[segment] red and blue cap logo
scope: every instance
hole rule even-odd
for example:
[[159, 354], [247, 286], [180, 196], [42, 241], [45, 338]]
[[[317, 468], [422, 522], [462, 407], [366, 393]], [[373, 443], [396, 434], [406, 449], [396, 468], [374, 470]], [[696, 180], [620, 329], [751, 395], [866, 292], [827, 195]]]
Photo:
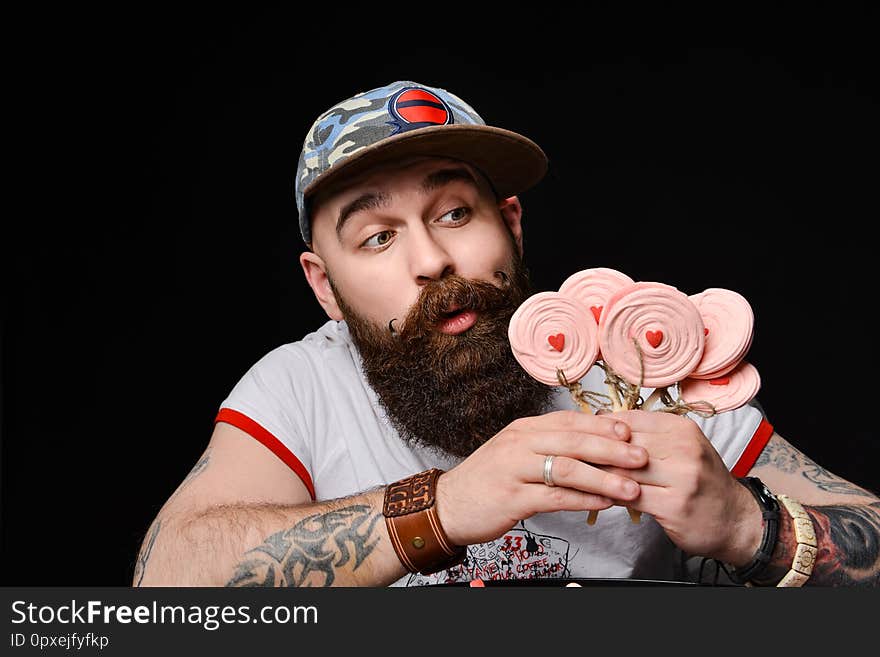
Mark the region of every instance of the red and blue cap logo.
[[388, 123], [396, 128], [394, 134], [431, 126], [453, 124], [454, 120], [452, 111], [445, 101], [436, 94], [425, 89], [416, 87], [407, 87], [394, 94], [389, 101], [388, 110], [395, 120]]

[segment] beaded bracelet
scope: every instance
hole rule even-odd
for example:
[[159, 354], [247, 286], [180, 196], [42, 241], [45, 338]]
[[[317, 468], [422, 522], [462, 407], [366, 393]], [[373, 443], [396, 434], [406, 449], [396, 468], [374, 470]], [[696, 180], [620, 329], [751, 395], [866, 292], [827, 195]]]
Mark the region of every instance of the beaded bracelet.
[[799, 502], [785, 495], [779, 494], [778, 499], [791, 517], [793, 522], [797, 548], [789, 571], [776, 586], [781, 587], [800, 587], [809, 579], [815, 563], [818, 551], [814, 525], [812, 519]]

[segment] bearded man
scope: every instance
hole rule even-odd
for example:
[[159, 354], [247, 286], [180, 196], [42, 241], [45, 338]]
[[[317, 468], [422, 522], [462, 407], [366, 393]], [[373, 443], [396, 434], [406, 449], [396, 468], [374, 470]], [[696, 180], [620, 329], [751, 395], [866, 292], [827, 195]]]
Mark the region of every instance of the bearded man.
[[[523, 135], [488, 125], [470, 105], [447, 91], [406, 80], [349, 97], [319, 116], [304, 140], [295, 183], [300, 230], [307, 249], [299, 258], [306, 280], [330, 320], [301, 340], [275, 348], [254, 364], [220, 405], [212, 438], [195, 468], [164, 505], [145, 537], [134, 574], [133, 585], [380, 586], [528, 579], [560, 582], [583, 578], [680, 581], [690, 578], [692, 558], [712, 559], [729, 569], [730, 582], [785, 586], [877, 584], [880, 504], [875, 495], [822, 469], [777, 434], [756, 402], [709, 418], [633, 410], [601, 414], [581, 413], [564, 387], [550, 387], [531, 378], [512, 356], [507, 330], [513, 312], [533, 293], [524, 261], [522, 193], [540, 181], [548, 168], [544, 151]], [[604, 374], [595, 367], [579, 381], [585, 389], [601, 389]], [[601, 511], [595, 524], [584, 523], [588, 511]], [[627, 509], [642, 512], [640, 522], [631, 522]]]

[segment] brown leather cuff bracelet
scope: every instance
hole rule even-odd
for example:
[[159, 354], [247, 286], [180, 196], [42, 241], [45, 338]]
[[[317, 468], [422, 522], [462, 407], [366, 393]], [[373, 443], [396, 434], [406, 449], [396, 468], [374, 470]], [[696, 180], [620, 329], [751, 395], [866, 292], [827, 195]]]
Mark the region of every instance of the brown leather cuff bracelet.
[[444, 471], [435, 468], [411, 476], [388, 485], [385, 491], [383, 511], [389, 536], [397, 556], [409, 572], [428, 575], [461, 563], [466, 555], [466, 547], [452, 545], [441, 527], [435, 505], [437, 479]]

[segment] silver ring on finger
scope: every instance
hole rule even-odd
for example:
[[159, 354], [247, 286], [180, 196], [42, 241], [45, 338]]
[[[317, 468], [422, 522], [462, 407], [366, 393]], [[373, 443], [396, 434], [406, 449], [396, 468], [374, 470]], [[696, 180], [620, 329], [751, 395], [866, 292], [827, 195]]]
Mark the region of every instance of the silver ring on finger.
[[543, 477], [544, 482], [547, 486], [552, 487], [556, 485], [554, 481], [552, 475], [552, 469], [553, 461], [555, 457], [554, 455], [547, 455], [544, 460]]

